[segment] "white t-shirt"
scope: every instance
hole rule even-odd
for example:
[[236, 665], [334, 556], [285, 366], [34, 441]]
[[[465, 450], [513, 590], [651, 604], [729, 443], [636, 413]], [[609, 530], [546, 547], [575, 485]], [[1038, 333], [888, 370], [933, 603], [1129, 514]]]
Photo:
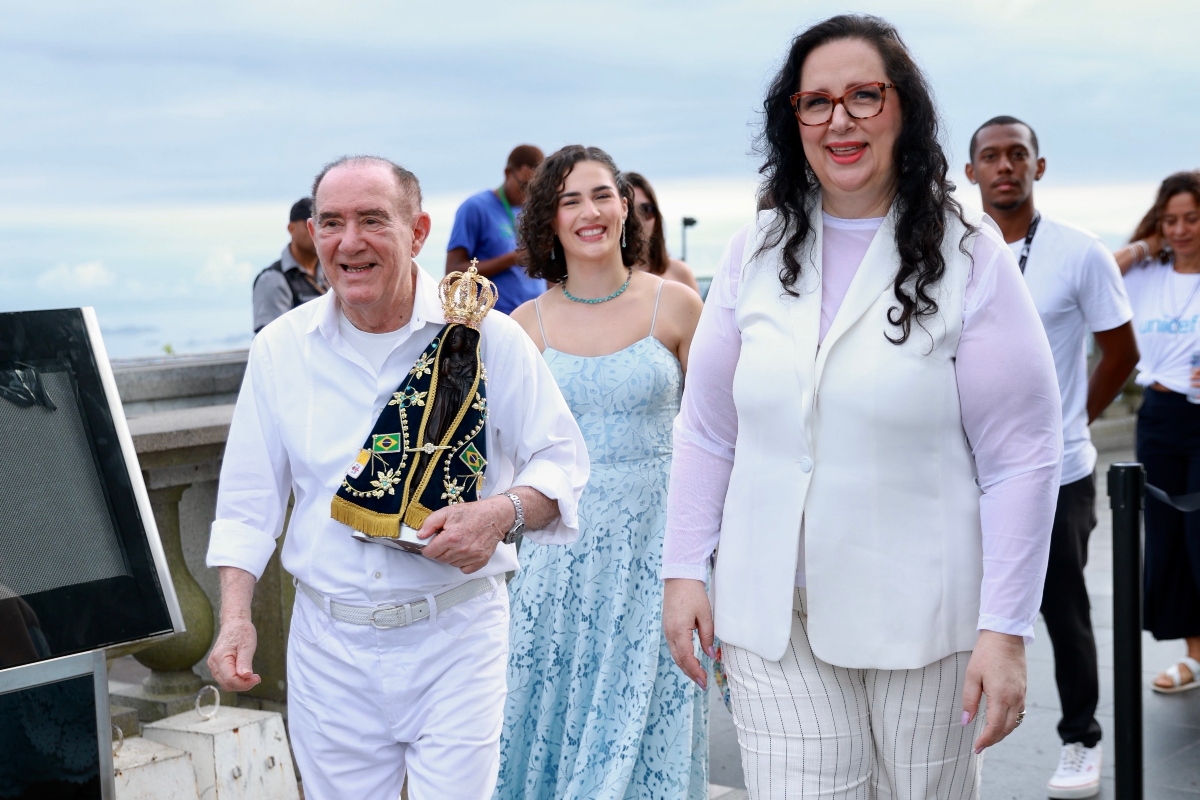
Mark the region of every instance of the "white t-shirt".
[[1146, 387], [1156, 382], [1175, 392], [1186, 393], [1190, 391], [1191, 359], [1192, 353], [1200, 350], [1200, 274], [1185, 274], [1176, 272], [1171, 264], [1147, 261], [1132, 267], [1125, 276], [1125, 284], [1134, 308], [1135, 331], [1140, 354], [1136, 383]]
[[411, 325], [406, 325], [397, 330], [379, 334], [369, 333], [356, 328], [347, 318], [339, 307], [337, 314], [339, 334], [370, 363], [377, 374], [381, 372], [384, 362], [400, 341], [408, 338]]
[[[1114, 329], [1129, 321], [1133, 315], [1119, 269], [1110, 251], [1099, 238], [1087, 231], [1050, 219], [1043, 214], [1030, 249], [1024, 276], [1051, 346], [1061, 395], [1064, 442], [1064, 455], [1061, 480], [1063, 485], [1082, 479], [1094, 471], [1097, 454], [1090, 438], [1087, 414], [1088, 380], [1086, 342], [1087, 333]], [[1008, 244], [1018, 258], [1025, 242], [1023, 238]]]

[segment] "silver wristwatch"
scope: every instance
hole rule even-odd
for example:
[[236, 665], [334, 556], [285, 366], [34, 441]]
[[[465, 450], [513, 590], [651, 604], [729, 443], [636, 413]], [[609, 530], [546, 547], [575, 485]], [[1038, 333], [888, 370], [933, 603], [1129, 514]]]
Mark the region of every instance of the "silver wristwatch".
[[509, 499], [513, 504], [515, 511], [515, 519], [513, 524], [502, 540], [504, 544], [512, 544], [516, 542], [525, 531], [525, 522], [523, 508], [520, 498], [514, 492], [504, 492], [503, 495]]

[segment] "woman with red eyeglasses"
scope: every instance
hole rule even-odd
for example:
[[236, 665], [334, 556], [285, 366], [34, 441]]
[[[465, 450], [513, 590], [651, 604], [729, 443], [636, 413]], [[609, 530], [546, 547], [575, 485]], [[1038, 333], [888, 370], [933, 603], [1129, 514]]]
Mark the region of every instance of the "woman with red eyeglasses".
[[635, 268], [685, 285], [699, 293], [699, 286], [692, 271], [685, 262], [670, 257], [666, 245], [662, 216], [654, 190], [647, 179], [639, 173], [630, 172], [625, 174], [626, 181], [632, 186], [634, 194], [634, 208], [640, 219], [647, 243], [644, 253]]
[[[1038, 613], [1061, 469], [1061, 407], [1050, 347], [1011, 250], [995, 228], [954, 201], [930, 88], [894, 27], [876, 17], [839, 15], [798, 35], [765, 100], [763, 205], [771, 206], [734, 237], [720, 264], [695, 335], [680, 415], [676, 421], [663, 566], [664, 628], [675, 662], [698, 683], [706, 681], [692, 636], [711, 654], [716, 627], [750, 798], [978, 798], [983, 752], [1021, 724], [1025, 699], [1025, 652]], [[707, 560], [715, 554], [711, 606], [705, 585]]]

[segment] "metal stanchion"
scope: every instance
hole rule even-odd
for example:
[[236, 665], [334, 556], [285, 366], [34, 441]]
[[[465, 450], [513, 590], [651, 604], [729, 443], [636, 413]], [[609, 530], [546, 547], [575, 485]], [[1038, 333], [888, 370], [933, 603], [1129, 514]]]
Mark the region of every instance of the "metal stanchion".
[[1146, 471], [1140, 463], [1113, 463], [1107, 477], [1113, 525], [1113, 569], [1115, 740], [1116, 797], [1120, 800], [1143, 800], [1143, 724], [1141, 658], [1142, 602], [1142, 510]]

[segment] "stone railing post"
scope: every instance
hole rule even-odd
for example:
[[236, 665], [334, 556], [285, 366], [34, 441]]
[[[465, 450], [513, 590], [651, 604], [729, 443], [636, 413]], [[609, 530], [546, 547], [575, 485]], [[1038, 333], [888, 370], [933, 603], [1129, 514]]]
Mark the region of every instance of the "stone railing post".
[[[133, 657], [153, 671], [144, 681], [143, 686], [150, 695], [194, 694], [203, 684], [192, 668], [207, 652], [214, 636], [214, 620], [212, 604], [186, 566], [181, 538], [179, 503], [188, 485], [149, 489], [151, 504], [185, 622], [186, 631], [136, 653]], [[148, 485], [152, 484], [151, 475], [146, 475]]]
[[181, 538], [180, 499], [192, 484], [217, 480], [233, 409], [230, 404], [163, 411], [129, 419], [129, 425], [185, 623], [187, 631], [134, 652], [134, 657], [152, 670], [141, 686], [124, 685], [113, 694], [115, 703], [135, 708], [142, 723], [169, 716], [189, 708], [202, 681], [193, 668], [206, 655], [214, 636], [213, 604], [188, 569]]

